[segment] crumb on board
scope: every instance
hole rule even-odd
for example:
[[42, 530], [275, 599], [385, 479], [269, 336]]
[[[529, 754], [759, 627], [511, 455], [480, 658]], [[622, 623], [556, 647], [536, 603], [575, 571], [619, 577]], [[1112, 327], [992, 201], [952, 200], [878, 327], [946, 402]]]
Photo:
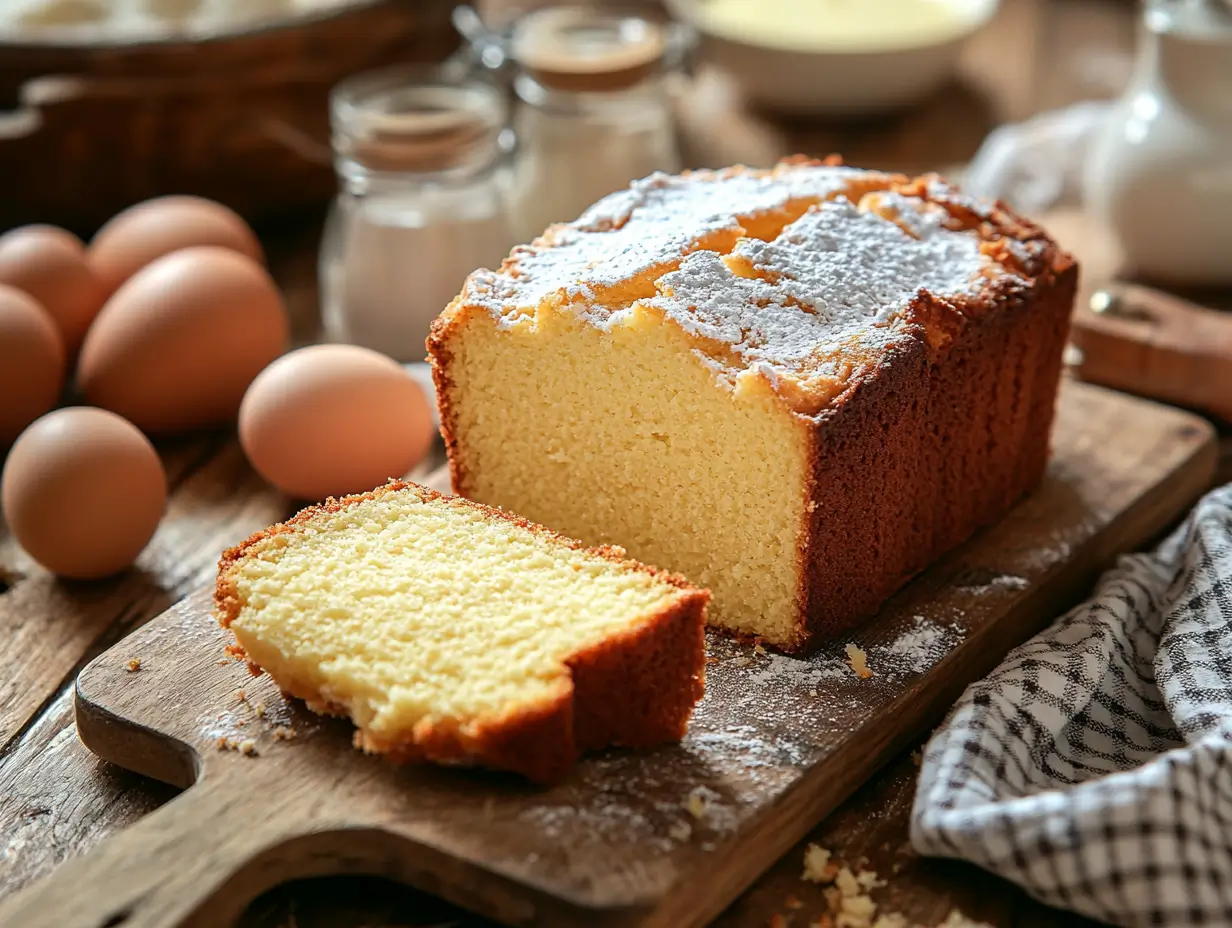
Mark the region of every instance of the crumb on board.
[[256, 741], [250, 738], [238, 739], [224, 736], [217, 739], [216, 746], [219, 751], [233, 751], [250, 757], [258, 756]]
[[841, 866], [835, 876], [834, 884], [843, 897], [853, 897], [861, 894], [861, 886], [855, 875], [848, 866]]
[[294, 739], [297, 734], [295, 728], [289, 725], [280, 725], [272, 728], [272, 735], [275, 741], [289, 741]]
[[853, 643], [848, 643], [845, 647], [845, 651], [847, 655], [850, 665], [854, 673], [861, 679], [867, 679], [873, 676], [873, 672], [869, 668], [867, 664], [867, 653]]
[[811, 842], [806, 849], [804, 857], [804, 869], [801, 879], [816, 883], [830, 883], [837, 872], [837, 867], [832, 867], [830, 863], [831, 851]]
[[264, 716], [266, 709], [264, 701], [258, 701], [253, 707], [256, 716], [260, 718]]
[[236, 693], [236, 698], [238, 702], [245, 702], [247, 698], [245, 691], [243, 689], [239, 689]]
[[763, 655], [767, 654], [767, 652], [763, 645], [761, 640], [759, 638], [755, 643], [753, 648], [753, 652], [759, 655]]
[[707, 790], [703, 787], [699, 786], [690, 791], [684, 803], [684, 807], [695, 819], [700, 820], [704, 817], [706, 811], [707, 799]]
[[692, 834], [692, 827], [688, 822], [678, 821], [669, 828], [669, 837], [678, 842], [684, 842], [689, 840]]
[[133, 658], [127, 662], [127, 670], [130, 674], [141, 670], [142, 662], [140, 658]]
[[[835, 858], [830, 851], [811, 842], [805, 849], [802, 879], [823, 885], [822, 893], [826, 910], [808, 923], [808, 928], [911, 928], [912, 922], [901, 913], [885, 912], [878, 914], [878, 905], [869, 894], [872, 890], [888, 885], [872, 870], [866, 868], [867, 858], [860, 857], [855, 871], [844, 861]], [[938, 928], [993, 928], [988, 925], [970, 920], [955, 908]], [[793, 910], [804, 907], [794, 895], [787, 898], [787, 907]]]
[[217, 665], [221, 666], [225, 666], [231, 663], [230, 659], [224, 658], [217, 661]]
[[923, 755], [923, 751], [920, 747], [911, 752], [910, 757], [913, 764], [917, 767], [922, 766]]
[[887, 885], [886, 881], [879, 878], [875, 871], [863, 869], [856, 874], [857, 882], [861, 890], [867, 893], [874, 889]]

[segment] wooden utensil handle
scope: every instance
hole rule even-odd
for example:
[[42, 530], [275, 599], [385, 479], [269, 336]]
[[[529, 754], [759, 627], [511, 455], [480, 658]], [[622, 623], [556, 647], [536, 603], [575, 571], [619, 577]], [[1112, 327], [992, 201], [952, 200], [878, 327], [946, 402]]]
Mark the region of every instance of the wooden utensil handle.
[[218, 781], [197, 784], [141, 821], [78, 858], [67, 861], [46, 878], [0, 904], [0, 925], [22, 928], [169, 928], [182, 925], [211, 926], [230, 924], [250, 899], [277, 881], [260, 872], [248, 874], [244, 866], [286, 844], [291, 835], [280, 824], [276, 808], [268, 815], [259, 814], [262, 798], [269, 795], [272, 805], [278, 805], [275, 785], [260, 782], [260, 777], [240, 783], [222, 776]]

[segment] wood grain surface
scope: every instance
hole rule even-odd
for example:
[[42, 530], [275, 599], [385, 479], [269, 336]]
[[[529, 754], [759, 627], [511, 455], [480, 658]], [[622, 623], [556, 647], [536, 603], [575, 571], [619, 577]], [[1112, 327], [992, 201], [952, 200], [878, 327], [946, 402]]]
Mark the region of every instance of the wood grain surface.
[[[562, 786], [540, 791], [511, 776], [424, 767], [398, 768], [353, 750], [347, 723], [317, 718], [223, 655], [227, 637], [212, 618], [208, 586], [93, 660], [76, 679], [77, 726], [82, 742], [106, 761], [189, 790], [185, 794], [0, 908], [0, 923], [61, 928], [228, 923], [258, 894], [287, 879], [355, 871], [391, 876], [506, 924], [682, 927], [706, 925], [809, 829], [944, 712], [965, 686], [1082, 592], [1109, 559], [1154, 535], [1207, 487], [1216, 462], [1213, 429], [1196, 416], [1073, 382], [1062, 391], [1052, 464], [1043, 485], [1002, 520], [916, 579], [853, 639], [867, 654], [873, 677], [861, 680], [845, 662], [842, 640], [808, 660], [786, 658], [715, 636], [710, 639], [707, 693], [682, 744], [649, 752], [608, 752], [584, 759]], [[946, 643], [933, 653], [900, 655], [900, 643], [924, 627]]]
[[[224, 434], [159, 445], [173, 479], [171, 513], [133, 576], [89, 584], [60, 584], [27, 559], [0, 524], [0, 685], [4, 739], [0, 739], [0, 898], [11, 894], [133, 824], [177, 795], [176, 789], [99, 761], [81, 744], [74, 731], [71, 685], [77, 669], [129, 629], [139, 626], [212, 574], [219, 537], [230, 543], [288, 512], [289, 505], [237, 464], [233, 437]], [[921, 107], [874, 121], [823, 124], [777, 122], [733, 108], [720, 82], [709, 81], [686, 99], [682, 132], [690, 162], [701, 165], [763, 160], [786, 152], [845, 153], [851, 162], [897, 170], [952, 170], [973, 155], [986, 128], [1046, 109], [1119, 93], [1132, 63], [1138, 6], [1125, 0], [1002, 0], [995, 21], [965, 50], [960, 77]], [[954, 908], [997, 926], [1088, 925], [1084, 919], [1039, 905], [1006, 881], [964, 863], [916, 858], [907, 843], [906, 817], [914, 791], [915, 767], [907, 750], [808, 834], [714, 923], [725, 928], [765, 928], [778, 915], [793, 928], [804, 928], [822, 909], [819, 888], [800, 881], [802, 845], [813, 840], [853, 860], [865, 855], [890, 885], [873, 896], [920, 925], [936, 925]], [[338, 877], [289, 882], [263, 895], [237, 920], [237, 928], [487, 928], [493, 923], [424, 894], [378, 877]], [[299, 344], [317, 337], [315, 274], [319, 214], [261, 229], [273, 273], [285, 291]], [[1102, 286], [1117, 273], [1118, 257], [1105, 236], [1075, 209], [1040, 218], [1082, 260], [1084, 290]], [[1186, 294], [1204, 304], [1232, 308], [1232, 292]], [[1218, 481], [1232, 480], [1232, 438], [1225, 437]], [[119, 60], [107, 64], [109, 77], [128, 74]], [[219, 525], [215, 502], [229, 512], [230, 528]], [[1, 59], [0, 67], [26, 65], [12, 58]], [[793, 896], [804, 904], [799, 910], [786, 904]]]

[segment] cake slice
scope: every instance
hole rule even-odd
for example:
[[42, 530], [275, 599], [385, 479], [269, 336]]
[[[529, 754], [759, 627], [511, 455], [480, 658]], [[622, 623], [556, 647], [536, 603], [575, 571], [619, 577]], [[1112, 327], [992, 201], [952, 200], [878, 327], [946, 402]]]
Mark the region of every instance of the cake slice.
[[692, 709], [703, 693], [705, 608], [710, 594], [681, 579], [627, 559], [620, 548], [589, 548], [504, 512], [401, 481], [370, 492], [312, 507], [223, 553], [215, 597], [218, 616], [251, 664], [269, 674], [284, 692], [304, 700], [314, 711], [349, 716], [357, 728], [356, 746], [400, 760], [421, 759], [511, 770], [543, 783], [561, 779], [582, 751], [614, 745], [645, 747], [682, 738]]
[[428, 342], [455, 493], [510, 510], [591, 544], [620, 543], [634, 556], [682, 573], [713, 592], [710, 621], [790, 651], [805, 651], [868, 617], [915, 572], [1005, 512], [1043, 476], [1078, 266], [1043, 231], [999, 204], [975, 201], [937, 176], [911, 177], [797, 159], [763, 171], [740, 167], [645, 178], [513, 252], [499, 269], [476, 271], [434, 325]]

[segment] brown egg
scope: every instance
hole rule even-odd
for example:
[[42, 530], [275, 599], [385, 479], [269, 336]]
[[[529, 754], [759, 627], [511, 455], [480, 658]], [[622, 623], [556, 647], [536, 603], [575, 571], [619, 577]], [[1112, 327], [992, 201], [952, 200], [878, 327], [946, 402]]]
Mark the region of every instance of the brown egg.
[[199, 246], [216, 246], [235, 251], [261, 263], [264, 256], [259, 241], [247, 223], [234, 211], [216, 202], [194, 196], [176, 195], [152, 199], [133, 206], [115, 216], [96, 233], [87, 252], [89, 262], [101, 281], [107, 296], [111, 295], [134, 274], [158, 258], [184, 248]]
[[11, 230], [0, 237], [0, 282], [26, 292], [48, 312], [61, 332], [67, 356], [74, 355], [105, 299], [103, 286], [87, 262], [82, 242], [69, 232], [48, 225], [30, 225]]
[[51, 317], [26, 293], [0, 284], [0, 447], [8, 445], [30, 423], [56, 405], [62, 388], [66, 363], [61, 335]]
[[129, 567], [156, 531], [166, 502], [166, 479], [160, 460], [148, 440], [131, 424], [111, 412], [83, 407], [70, 407], [47, 414], [30, 425], [13, 445], [5, 464], [0, 490], [5, 517], [14, 536], [31, 556], [50, 571], [68, 578], [89, 579], [107, 576]]
[[431, 413], [423, 392], [400, 364], [372, 350], [346, 345], [320, 345], [293, 351], [273, 363], [252, 383], [240, 409], [239, 438], [252, 466], [268, 481], [295, 498], [314, 500], [366, 491], [408, 471], [426, 455], [434, 436]]
[[88, 402], [120, 414], [149, 434], [172, 433], [225, 424], [235, 417], [245, 390], [260, 371], [283, 351], [288, 337], [288, 323], [280, 293], [266, 271], [248, 257], [216, 246], [183, 249], [156, 260], [131, 278], [108, 300], [83, 345], [77, 371], [78, 385]]

